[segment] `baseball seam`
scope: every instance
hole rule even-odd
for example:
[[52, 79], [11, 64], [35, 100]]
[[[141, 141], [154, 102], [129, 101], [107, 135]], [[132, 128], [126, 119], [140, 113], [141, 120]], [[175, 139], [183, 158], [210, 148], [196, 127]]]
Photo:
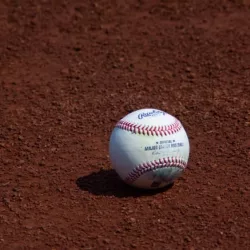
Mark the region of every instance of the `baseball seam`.
[[170, 135], [176, 133], [181, 130], [182, 126], [180, 122], [176, 119], [175, 119], [174, 123], [169, 125], [155, 126], [150, 125], [146, 126], [146, 125], [135, 124], [124, 120], [120, 120], [116, 125], [116, 127], [117, 127], [124, 130], [132, 132], [132, 133], [146, 135], [151, 136], [149, 135], [155, 136], [153, 135], [160, 136], [165, 136]]
[[131, 172], [128, 175], [125, 179], [126, 182], [128, 183], [132, 183], [142, 175], [146, 173], [147, 172], [162, 168], [173, 167], [181, 169], [185, 169], [187, 164], [183, 159], [175, 157], [167, 157], [169, 158], [164, 158], [148, 162], [140, 164]]

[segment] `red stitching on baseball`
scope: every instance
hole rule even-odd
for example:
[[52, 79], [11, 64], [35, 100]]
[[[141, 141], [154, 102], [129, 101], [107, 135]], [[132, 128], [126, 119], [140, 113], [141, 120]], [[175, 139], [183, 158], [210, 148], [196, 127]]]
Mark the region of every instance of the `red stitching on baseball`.
[[117, 123], [116, 126], [117, 127], [121, 129], [129, 131], [133, 133], [136, 133], [150, 136], [151, 135], [162, 136], [166, 135], [165, 136], [173, 134], [179, 131], [182, 127], [181, 123], [176, 119], [175, 119], [174, 123], [170, 125], [160, 126], [144, 126], [137, 124], [132, 123], [127, 121], [122, 120]]
[[143, 163], [139, 165], [130, 173], [128, 175], [125, 179], [126, 182], [128, 183], [132, 183], [142, 175], [147, 172], [158, 169], [162, 168], [173, 167], [179, 168], [181, 169], [185, 169], [187, 164], [183, 159], [178, 158], [174, 158], [174, 157], [171, 158], [167, 157], [169, 158], [164, 158], [157, 160], [156, 160], [149, 162]]

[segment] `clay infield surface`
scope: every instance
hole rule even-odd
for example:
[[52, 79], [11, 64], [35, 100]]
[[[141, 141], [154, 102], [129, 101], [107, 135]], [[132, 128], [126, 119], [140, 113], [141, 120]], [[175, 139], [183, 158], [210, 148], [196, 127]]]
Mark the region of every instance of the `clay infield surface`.
[[[246, 0], [219, 0], [157, 1], [129, 0], [125, 1], [35, 0], [0, 0], [0, 250], [39, 249], [43, 250], [114, 249], [178, 249], [197, 250], [208, 249], [227, 250], [231, 249], [250, 250], [249, 187], [250, 108], [249, 104], [250, 88], [250, 2]], [[170, 188], [161, 192], [143, 192], [126, 186], [111, 168], [108, 150], [109, 137], [117, 121], [129, 112], [150, 106], [165, 111], [180, 119], [188, 134], [191, 147], [190, 157], [186, 171]]]

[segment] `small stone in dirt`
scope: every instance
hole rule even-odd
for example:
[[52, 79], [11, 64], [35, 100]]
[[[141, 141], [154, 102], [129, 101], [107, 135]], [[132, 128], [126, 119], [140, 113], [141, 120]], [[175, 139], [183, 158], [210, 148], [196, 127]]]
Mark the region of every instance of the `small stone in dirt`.
[[23, 136], [19, 135], [18, 138], [18, 140], [22, 141], [24, 138]]
[[185, 236], [184, 239], [186, 242], [190, 242], [191, 240], [192, 239], [188, 236]]
[[69, 74], [69, 69], [67, 68], [65, 68], [61, 70], [61, 73], [66, 75]]
[[110, 241], [109, 239], [103, 239], [103, 242], [107, 244], [111, 242]]
[[130, 222], [134, 223], [135, 221], [136, 223], [136, 219], [134, 218], [130, 218]]
[[196, 74], [192, 72], [188, 75], [188, 78], [193, 79], [196, 77]]

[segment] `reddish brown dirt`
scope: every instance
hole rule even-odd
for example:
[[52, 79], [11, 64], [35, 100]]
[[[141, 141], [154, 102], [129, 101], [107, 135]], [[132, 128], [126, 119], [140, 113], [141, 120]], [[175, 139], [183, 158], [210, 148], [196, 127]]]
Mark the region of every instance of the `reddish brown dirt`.
[[[0, 4], [0, 211], [0, 249], [55, 249], [189, 249], [235, 249], [244, 250], [250, 247], [249, 226], [249, 179], [250, 115], [249, 111], [250, 81], [250, 1], [195, 0], [183, 1], [129, 1], [32, 0], [2, 0]], [[187, 131], [191, 145], [190, 160], [185, 174], [168, 190], [153, 193], [143, 192], [125, 186], [111, 169], [108, 154], [109, 137], [116, 122], [130, 111], [147, 107], [152, 107], [164, 110], [180, 119]]]

